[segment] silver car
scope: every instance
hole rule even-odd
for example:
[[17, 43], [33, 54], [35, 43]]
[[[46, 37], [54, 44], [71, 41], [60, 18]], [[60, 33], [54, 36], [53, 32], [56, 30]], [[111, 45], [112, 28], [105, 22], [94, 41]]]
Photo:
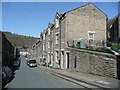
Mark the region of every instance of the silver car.
[[32, 67], [37, 67], [37, 65], [36, 60], [29, 60], [29, 66]]

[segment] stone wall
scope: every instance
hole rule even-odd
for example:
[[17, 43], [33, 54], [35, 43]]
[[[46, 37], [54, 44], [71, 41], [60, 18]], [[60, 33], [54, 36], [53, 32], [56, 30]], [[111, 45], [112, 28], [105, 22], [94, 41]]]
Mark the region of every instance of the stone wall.
[[85, 40], [89, 40], [89, 36], [88, 38], [89, 33], [94, 33], [94, 41], [99, 41], [103, 40], [106, 41], [106, 21], [107, 16], [97, 8], [93, 5], [91, 4], [87, 4], [89, 5], [84, 6], [68, 12], [66, 15], [66, 26], [67, 36], [66, 34], [67, 40], [80, 40], [78, 39], [83, 38]]
[[104, 53], [93, 51], [80, 49], [72, 48], [67, 48], [70, 52], [70, 69], [76, 71], [86, 73], [97, 75], [107, 77], [118, 78], [119, 76], [117, 75], [120, 75], [119, 72], [120, 72], [119, 69], [120, 69], [119, 64], [118, 66], [119, 60], [117, 59], [120, 59], [120, 58], [117, 57], [117, 56], [110, 54]]
[[[115, 43], [120, 43], [120, 15], [119, 15], [113, 19], [114, 21], [112, 24], [113, 25], [110, 25], [109, 29], [110, 27], [109, 31], [110, 33], [110, 37], [109, 41]], [[116, 20], [114, 20], [114, 19], [115, 19]]]
[[61, 49], [64, 49], [67, 45], [66, 32], [67, 34], [66, 25], [66, 18], [64, 16], [64, 18], [61, 22], [60, 28], [61, 27], [60, 29], [61, 31], [60, 35], [61, 33], [61, 38], [60, 36], [61, 42], [60, 41], [61, 46]]
[[0, 68], [1, 70], [2, 62], [2, 32], [0, 32]]
[[9, 64], [13, 61], [11, 60], [15, 60], [14, 59], [15, 54], [14, 56], [15, 53], [14, 52], [15, 48], [14, 47], [11, 43], [10, 41], [9, 43], [9, 41], [2, 32], [2, 63], [3, 67], [5, 65], [11, 65]]
[[[119, 43], [120, 41], [120, 15], [119, 13], [118, 20], [118, 30], [119, 34], [118, 39], [119, 37]], [[120, 2], [119, 3], [120, 5]]]

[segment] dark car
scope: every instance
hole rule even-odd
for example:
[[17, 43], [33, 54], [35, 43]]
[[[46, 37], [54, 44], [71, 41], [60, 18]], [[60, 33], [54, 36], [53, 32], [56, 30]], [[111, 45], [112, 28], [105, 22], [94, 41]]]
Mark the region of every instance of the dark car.
[[19, 67], [20, 66], [20, 62], [16, 60], [14, 61], [13, 62], [13, 66], [15, 67]]
[[29, 60], [26, 60], [26, 63], [29, 67]]
[[4, 66], [2, 69], [2, 82], [4, 82], [8, 83], [9, 82], [11, 77], [12, 77], [12, 71], [8, 66]]
[[32, 67], [37, 67], [37, 65], [36, 60], [29, 60], [29, 66]]
[[21, 58], [19, 57], [17, 57], [16, 60], [17, 61], [19, 62], [19, 68], [21, 64]]

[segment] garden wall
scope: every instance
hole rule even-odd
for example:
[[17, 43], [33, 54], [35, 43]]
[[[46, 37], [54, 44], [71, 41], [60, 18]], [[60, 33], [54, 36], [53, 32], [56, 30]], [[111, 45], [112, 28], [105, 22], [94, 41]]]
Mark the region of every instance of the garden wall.
[[117, 56], [110, 54], [99, 52], [87, 50], [72, 48], [67, 48], [70, 52], [70, 61], [69, 59], [70, 64], [70, 68], [71, 70], [80, 72], [92, 74], [106, 77], [118, 78], [120, 76], [119, 72], [120, 68], [119, 64], [120, 62], [120, 56]]

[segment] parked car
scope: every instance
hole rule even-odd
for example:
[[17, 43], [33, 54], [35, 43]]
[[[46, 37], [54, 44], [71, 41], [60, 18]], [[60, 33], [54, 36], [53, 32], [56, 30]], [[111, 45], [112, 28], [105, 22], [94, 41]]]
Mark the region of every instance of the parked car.
[[19, 67], [20, 66], [20, 62], [16, 60], [14, 61], [13, 62], [13, 66], [15, 67]]
[[26, 60], [26, 63], [29, 67], [29, 60]]
[[[2, 68], [0, 66], [0, 82], [2, 82]], [[1, 85], [0, 86], [0, 90], [2, 90], [2, 88], [3, 84]]]
[[17, 61], [19, 62], [19, 68], [21, 63], [21, 58], [19, 57], [17, 57], [16, 60]]
[[2, 82], [4, 82], [8, 83], [9, 82], [11, 77], [12, 77], [13, 73], [12, 75], [12, 71], [8, 66], [4, 66], [2, 69]]
[[29, 67], [37, 67], [37, 65], [36, 60], [29, 60]]

